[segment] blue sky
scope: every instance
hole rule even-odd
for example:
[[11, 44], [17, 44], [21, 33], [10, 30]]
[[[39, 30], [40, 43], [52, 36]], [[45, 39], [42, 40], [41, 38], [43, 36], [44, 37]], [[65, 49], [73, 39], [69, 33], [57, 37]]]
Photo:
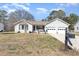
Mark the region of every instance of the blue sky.
[[66, 15], [69, 15], [70, 13], [74, 13], [78, 15], [79, 15], [79, 4], [77, 3], [0, 3], [0, 9], [4, 9], [5, 10], [9, 12], [7, 13], [13, 12], [18, 9], [24, 9], [31, 13], [35, 18], [36, 20], [40, 20], [48, 16], [51, 11], [54, 10], [59, 10], [60, 9], [65, 11]]

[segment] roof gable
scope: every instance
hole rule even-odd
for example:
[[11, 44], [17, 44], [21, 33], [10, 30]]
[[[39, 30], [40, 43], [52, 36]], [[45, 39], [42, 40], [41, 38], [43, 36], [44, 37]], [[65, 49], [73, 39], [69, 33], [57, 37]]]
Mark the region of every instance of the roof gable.
[[58, 18], [56, 18], [52, 20], [48, 23], [46, 25], [51, 23], [52, 22], [56, 21], [57, 20], [69, 26], [70, 24]]
[[18, 24], [22, 24], [20, 23], [25, 24], [26, 24], [26, 20], [24, 19], [19, 21], [18, 21], [14, 23], [14, 25]]

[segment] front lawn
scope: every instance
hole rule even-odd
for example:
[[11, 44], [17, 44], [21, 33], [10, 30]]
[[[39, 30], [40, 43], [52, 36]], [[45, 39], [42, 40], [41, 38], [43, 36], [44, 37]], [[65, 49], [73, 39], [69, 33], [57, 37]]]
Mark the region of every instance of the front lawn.
[[64, 50], [64, 44], [59, 41], [56, 39], [47, 34], [42, 34], [32, 33], [28, 34], [24, 33], [26, 34], [22, 33], [17, 33], [7, 32], [3, 32], [5, 33], [0, 33], [0, 55], [27, 55], [25, 56], [30, 55], [31, 57], [31, 55], [35, 56], [33, 55], [79, 55], [79, 53], [75, 51], [71, 50], [67, 51]]

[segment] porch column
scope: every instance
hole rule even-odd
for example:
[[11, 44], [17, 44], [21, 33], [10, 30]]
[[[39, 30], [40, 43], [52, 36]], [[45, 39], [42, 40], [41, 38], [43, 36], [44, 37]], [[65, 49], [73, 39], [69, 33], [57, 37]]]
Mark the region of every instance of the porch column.
[[35, 26], [35, 32], [37, 30], [37, 26]]
[[19, 29], [17, 30], [20, 30], [20, 26], [19, 24]]
[[26, 29], [24, 24], [24, 32], [26, 32]]

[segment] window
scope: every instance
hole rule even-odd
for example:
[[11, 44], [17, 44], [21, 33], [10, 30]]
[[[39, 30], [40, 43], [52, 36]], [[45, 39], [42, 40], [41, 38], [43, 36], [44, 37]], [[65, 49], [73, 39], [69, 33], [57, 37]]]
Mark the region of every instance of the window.
[[24, 29], [24, 25], [20, 25], [22, 26], [22, 31]]
[[78, 30], [79, 30], [78, 26], [77, 29]]

